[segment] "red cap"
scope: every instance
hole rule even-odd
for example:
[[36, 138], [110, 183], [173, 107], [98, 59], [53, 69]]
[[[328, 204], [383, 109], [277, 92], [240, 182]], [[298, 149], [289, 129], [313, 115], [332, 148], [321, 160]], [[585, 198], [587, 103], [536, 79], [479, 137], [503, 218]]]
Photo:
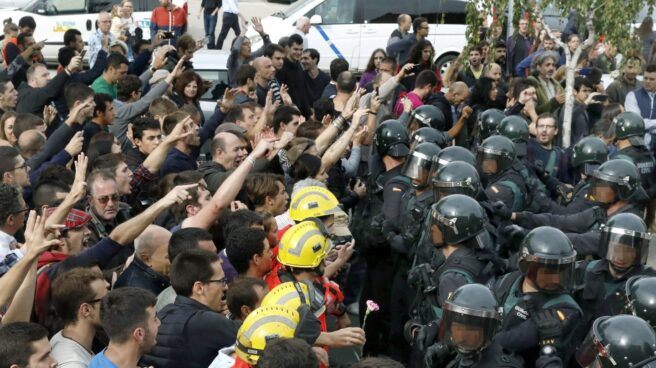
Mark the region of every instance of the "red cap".
[[[92, 217], [87, 213], [83, 211], [75, 209], [71, 209], [68, 214], [64, 223], [66, 229], [73, 229], [81, 227], [85, 225], [91, 221]], [[55, 211], [56, 207], [49, 207], [46, 212], [47, 216], [49, 216]]]

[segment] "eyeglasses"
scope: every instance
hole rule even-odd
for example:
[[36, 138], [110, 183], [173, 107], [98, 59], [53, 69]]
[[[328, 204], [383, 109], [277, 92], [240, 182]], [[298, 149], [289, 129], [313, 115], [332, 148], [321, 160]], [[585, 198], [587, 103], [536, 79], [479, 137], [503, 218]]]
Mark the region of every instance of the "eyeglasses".
[[224, 287], [226, 287], [228, 286], [228, 282], [226, 278], [224, 276], [224, 278], [216, 280], [208, 280], [203, 283], [219, 283], [223, 284]]
[[120, 198], [118, 194], [114, 194], [109, 196], [104, 196], [96, 198], [101, 204], [106, 205], [110, 200], [115, 203], [118, 202], [119, 198]]
[[20, 166], [14, 168], [14, 170], [17, 170], [22, 169], [27, 167], [27, 163], [26, 162], [22, 162], [24, 163]]
[[14, 214], [18, 214], [29, 211], [31, 209], [28, 207], [21, 209], [13, 213]]
[[96, 299], [89, 301], [84, 302], [84, 303], [89, 304], [94, 304], [102, 301], [103, 299], [104, 298], [100, 298]]
[[553, 125], [537, 125], [536, 128], [539, 129], [555, 129], [555, 126]]

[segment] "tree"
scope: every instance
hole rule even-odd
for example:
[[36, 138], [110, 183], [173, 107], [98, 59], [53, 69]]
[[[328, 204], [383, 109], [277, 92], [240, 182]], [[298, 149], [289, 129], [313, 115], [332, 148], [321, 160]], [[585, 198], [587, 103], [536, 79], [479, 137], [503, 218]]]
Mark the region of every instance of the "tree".
[[[585, 40], [574, 50], [570, 50], [559, 37], [555, 37], [553, 30], [543, 21], [543, 27], [558, 46], [564, 49], [566, 57], [566, 100], [564, 106], [563, 137], [563, 147], [569, 147], [570, 143], [572, 116], [574, 101], [574, 96], [573, 92], [576, 67], [583, 53], [592, 46], [596, 45], [600, 38], [617, 46], [620, 50], [624, 50], [624, 55], [629, 54], [636, 40], [632, 34], [632, 25], [636, 20], [637, 15], [643, 7], [648, 6], [651, 12], [656, 0], [542, 0], [538, 3], [524, 0], [482, 0], [482, 8], [486, 10], [495, 9], [506, 9], [508, 2], [512, 2], [514, 13], [513, 20], [517, 21], [517, 15], [524, 11], [538, 19], [543, 19], [543, 11], [550, 6], [563, 16], [574, 10], [585, 27], [579, 27], [579, 31], [585, 29]], [[468, 26], [478, 30], [478, 24], [472, 26], [468, 24]], [[468, 11], [472, 11], [472, 7], [468, 7]], [[579, 34], [581, 40], [584, 35]]]

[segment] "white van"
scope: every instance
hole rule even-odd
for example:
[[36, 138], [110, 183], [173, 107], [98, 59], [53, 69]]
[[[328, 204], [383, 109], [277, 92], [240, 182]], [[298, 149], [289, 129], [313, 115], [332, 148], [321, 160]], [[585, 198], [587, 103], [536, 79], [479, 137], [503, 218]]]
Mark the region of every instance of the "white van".
[[[19, 9], [2, 9], [2, 19], [11, 17], [14, 22], [18, 23], [19, 19], [28, 15], [34, 18], [37, 26], [35, 32], [34, 37], [37, 42], [46, 39], [46, 45], [42, 52], [47, 62], [56, 62], [58, 51], [64, 44], [63, 39], [64, 33], [71, 28], [77, 29], [82, 33], [82, 37], [85, 42], [89, 42], [90, 36], [97, 30], [96, 23], [99, 11], [111, 11], [113, 5], [119, 4], [121, 0], [33, 0]], [[134, 11], [133, 16], [139, 27], [143, 30], [144, 38], [150, 39], [149, 32], [152, 9], [158, 6], [158, 0], [133, 0]]]
[[[311, 19], [312, 26], [308, 38], [308, 47], [317, 49], [321, 56], [319, 65], [321, 69], [327, 70], [332, 59], [337, 57], [346, 58], [354, 71], [364, 71], [372, 52], [377, 48], [385, 48], [390, 34], [397, 26], [396, 20], [400, 14], [407, 13], [413, 17], [422, 16], [427, 18], [430, 24], [429, 39], [435, 47], [438, 64], [445, 68], [451, 60], [455, 59], [466, 44], [465, 29], [466, 19], [465, 0], [443, 0], [437, 1], [413, 0], [300, 0], [285, 10], [271, 15], [262, 21], [265, 31], [270, 35], [273, 42], [284, 36], [288, 36], [294, 32], [296, 21], [303, 15]], [[261, 38], [251, 28], [247, 33], [255, 50], [262, 45]]]

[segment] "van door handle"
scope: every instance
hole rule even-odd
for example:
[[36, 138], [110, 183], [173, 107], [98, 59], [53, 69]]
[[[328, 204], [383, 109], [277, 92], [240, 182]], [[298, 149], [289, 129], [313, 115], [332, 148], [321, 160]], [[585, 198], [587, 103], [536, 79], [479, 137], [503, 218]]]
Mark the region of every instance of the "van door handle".
[[350, 30], [346, 30], [345, 33], [348, 34], [355, 34], [359, 33], [358, 30], [348, 29]]
[[376, 33], [376, 30], [374, 29], [370, 29], [366, 28], [368, 29], [364, 29], [363, 33], [372, 34], [372, 33]]
[[89, 19], [87, 19], [86, 24], [87, 31], [88, 30], [90, 31], [92, 28], [92, 21]]

